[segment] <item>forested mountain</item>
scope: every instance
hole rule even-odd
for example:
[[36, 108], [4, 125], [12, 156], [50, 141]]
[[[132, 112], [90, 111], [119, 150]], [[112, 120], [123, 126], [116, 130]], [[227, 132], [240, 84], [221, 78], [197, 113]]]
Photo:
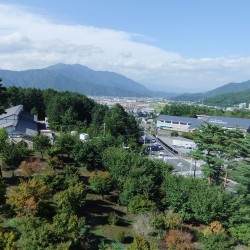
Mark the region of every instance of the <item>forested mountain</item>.
[[[0, 75], [3, 79], [5, 86], [29, 87], [42, 89], [51, 88], [60, 91], [69, 91], [81, 93], [87, 95], [125, 96], [159, 96], [159, 93], [155, 93], [142, 85], [122, 75], [113, 72], [103, 71], [95, 71], [85, 66], [78, 64], [71, 65], [63, 64], [57, 64], [41, 69], [35, 69], [20, 71], [0, 70]], [[161, 93], [161, 96], [168, 96], [167, 93]]]
[[243, 102], [249, 103], [250, 101], [250, 89], [244, 91], [233, 93], [228, 93], [204, 99], [204, 104], [209, 105], [216, 106], [227, 107], [239, 104], [240, 103], [245, 103]]
[[212, 97], [217, 96], [222, 94], [231, 93], [240, 92], [245, 90], [250, 89], [250, 80], [247, 81], [239, 83], [229, 83], [227, 84], [210, 91], [209, 91], [205, 93], [205, 97]]
[[[249, 89], [250, 91], [250, 80], [247, 81], [239, 83], [229, 83], [227, 84], [212, 90], [207, 92], [201, 93], [190, 93], [192, 94], [187, 93], [174, 97], [173, 99], [177, 101], [202, 101], [203, 98], [207, 98], [214, 97], [225, 94], [229, 94], [244, 91]], [[240, 100], [239, 100], [240, 101], [236, 103], [244, 102]]]

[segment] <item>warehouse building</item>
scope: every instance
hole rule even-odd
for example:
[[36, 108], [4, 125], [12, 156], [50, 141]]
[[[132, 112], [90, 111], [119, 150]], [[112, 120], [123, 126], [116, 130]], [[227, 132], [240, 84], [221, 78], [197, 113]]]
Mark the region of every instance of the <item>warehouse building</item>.
[[156, 127], [159, 129], [166, 129], [175, 131], [186, 132], [192, 132], [198, 126], [205, 122], [212, 124], [220, 125], [222, 127], [226, 129], [234, 129], [238, 128], [244, 131], [249, 131], [250, 129], [250, 119], [239, 118], [227, 117], [214, 116], [198, 115], [197, 118], [181, 117], [177, 116], [161, 115], [157, 118]]

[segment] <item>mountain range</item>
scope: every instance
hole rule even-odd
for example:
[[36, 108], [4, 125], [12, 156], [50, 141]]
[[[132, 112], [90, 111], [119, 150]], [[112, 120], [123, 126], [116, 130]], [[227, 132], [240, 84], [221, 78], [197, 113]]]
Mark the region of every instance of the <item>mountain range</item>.
[[[41, 69], [33, 69], [21, 71], [0, 70], [0, 76], [3, 80], [5, 87], [14, 86], [27, 88], [27, 87], [44, 89], [48, 88], [52, 88], [59, 91], [69, 91], [76, 92], [87, 95], [137, 97], [162, 97], [178, 101], [190, 101], [197, 102], [202, 101], [211, 103], [215, 102], [216, 103], [224, 98], [230, 98], [231, 93], [238, 93], [238, 92], [250, 90], [250, 80], [240, 83], [230, 83], [204, 93], [186, 93], [179, 95], [162, 91], [158, 92], [150, 90], [141, 84], [133, 80], [115, 72], [101, 71], [96, 71], [82, 65], [78, 64], [69, 65], [60, 63]], [[239, 98], [243, 93], [236, 95], [235, 102], [242, 102], [240, 98]], [[230, 100], [225, 103], [231, 103]], [[248, 94], [244, 97], [247, 99]], [[217, 96], [216, 100], [212, 99]]]
[[71, 65], [67, 64], [57, 64], [41, 69], [33, 69], [21, 71], [0, 70], [0, 76], [3, 80], [4, 85], [8, 87], [10, 86], [39, 88], [41, 89], [52, 88], [61, 91], [67, 91], [78, 92], [87, 95], [120, 96], [129, 96], [148, 97], [159, 96], [167, 98], [174, 95], [170, 93], [155, 92], [148, 89], [143, 85], [117, 73], [105, 71], [96, 71], [82, 65], [78, 64]]
[[[230, 98], [230, 94], [231, 95], [235, 93], [242, 92], [249, 90], [250, 90], [250, 80], [247, 81], [239, 83], [229, 83], [217, 88], [213, 89], [213, 90], [202, 93], [186, 93], [179, 95], [173, 97], [172, 99], [176, 101], [191, 101], [195, 102], [199, 101], [201, 102], [209, 99], [212, 103], [214, 97], [218, 97], [223, 95], [226, 98]], [[239, 100], [239, 102], [243, 102], [241, 101]]]

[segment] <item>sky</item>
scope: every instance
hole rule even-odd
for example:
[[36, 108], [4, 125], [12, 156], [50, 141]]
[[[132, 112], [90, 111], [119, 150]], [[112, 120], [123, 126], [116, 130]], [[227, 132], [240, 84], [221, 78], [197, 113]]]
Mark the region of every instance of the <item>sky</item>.
[[95, 70], [111, 71], [122, 74], [144, 85], [150, 89], [168, 92], [198, 92], [210, 90], [228, 83], [246, 81], [250, 79], [250, 16], [250, 0], [211, 0], [207, 1], [195, 0], [77, 0], [0, 0], [0, 69], [21, 70], [41, 68], [58, 63], [74, 64], [79, 63]]

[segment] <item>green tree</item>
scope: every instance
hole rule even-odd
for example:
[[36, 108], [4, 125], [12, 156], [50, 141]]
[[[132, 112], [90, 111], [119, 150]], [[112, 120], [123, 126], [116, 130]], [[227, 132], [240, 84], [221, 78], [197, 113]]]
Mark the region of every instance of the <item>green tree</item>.
[[169, 212], [165, 213], [154, 214], [152, 217], [152, 226], [161, 234], [167, 231], [180, 228], [182, 225], [182, 218], [178, 213], [174, 213], [174, 212], [170, 210]]
[[58, 153], [62, 154], [63, 155], [68, 155], [68, 157], [72, 155], [73, 150], [76, 143], [79, 142], [79, 138], [78, 140], [77, 136], [72, 136], [71, 134], [65, 133], [61, 133], [59, 137], [58, 136], [55, 142], [55, 147]]
[[0, 177], [0, 205], [4, 204], [5, 202], [6, 189], [6, 185], [2, 177]]
[[157, 250], [157, 248], [155, 247], [149, 242], [144, 238], [140, 237], [135, 237], [133, 241], [134, 242], [129, 245], [128, 244], [127, 250]]
[[248, 161], [243, 161], [238, 164], [238, 166], [230, 173], [234, 180], [236, 180], [238, 183], [235, 188], [238, 193], [239, 197], [238, 204], [237, 203], [238, 208], [239, 209], [235, 210], [233, 215], [230, 219], [230, 226], [229, 230], [234, 239], [236, 239], [239, 243], [247, 245], [250, 245], [250, 226], [249, 228], [250, 220], [250, 180], [249, 181], [250, 166]]
[[18, 231], [20, 235], [20, 237], [17, 242], [17, 245], [22, 249], [33, 250], [37, 249], [38, 250], [46, 249], [54, 244], [55, 239], [54, 235], [53, 230], [50, 224], [46, 222], [46, 221], [36, 217], [32, 217], [26, 216], [15, 219], [15, 227]]
[[220, 250], [229, 249], [231, 244], [229, 239], [225, 232], [221, 226], [222, 225], [218, 222], [216, 221], [209, 224], [209, 225], [204, 231], [203, 243], [205, 247], [205, 249], [212, 250], [216, 249]]
[[73, 157], [74, 160], [80, 165], [86, 166], [88, 170], [92, 170], [103, 169], [102, 164], [103, 164], [102, 157], [102, 153], [104, 150], [105, 146], [102, 140], [99, 140], [99, 138], [93, 138], [92, 140], [84, 142], [80, 141], [78, 141], [75, 145], [72, 153]]
[[3, 112], [4, 114], [5, 109], [4, 107], [6, 100], [7, 95], [6, 94], [6, 88], [1, 84], [2, 80], [2, 78], [0, 78], [0, 116]]
[[250, 155], [250, 141], [248, 137], [243, 132], [243, 131], [237, 128], [238, 129], [230, 130], [226, 130], [225, 133], [227, 138], [224, 145], [225, 149], [225, 157], [224, 155], [225, 160], [224, 167], [225, 171], [224, 184], [224, 188], [226, 187], [228, 175], [229, 171], [236, 168], [239, 162], [242, 161], [242, 158], [248, 158]]
[[198, 148], [198, 152], [202, 155], [202, 159], [205, 163], [202, 170], [204, 174], [208, 179], [209, 184], [213, 183], [217, 184], [221, 183], [222, 177], [224, 173], [223, 167], [225, 159], [225, 149], [224, 144], [226, 144], [227, 137], [226, 136], [225, 131], [222, 127], [218, 125], [214, 125], [206, 123], [199, 126], [195, 131], [194, 136], [194, 140]]
[[33, 140], [33, 146], [34, 150], [39, 151], [41, 154], [42, 159], [45, 151], [46, 150], [51, 146], [49, 138], [45, 135], [41, 134], [37, 134], [37, 135], [33, 137], [32, 142]]
[[104, 121], [106, 125], [106, 130], [112, 135], [116, 137], [120, 136], [124, 136], [124, 139], [128, 140], [131, 139], [137, 139], [139, 136], [140, 129], [133, 116], [127, 113], [124, 109], [120, 104], [116, 104], [111, 108], [109, 110], [106, 114]]
[[8, 134], [6, 129], [2, 128], [0, 128], [0, 152], [3, 150], [6, 144], [6, 142], [8, 138]]
[[57, 193], [55, 197], [55, 202], [59, 211], [63, 213], [75, 213], [81, 208], [82, 208], [85, 203], [86, 193], [85, 189], [82, 183], [79, 182], [74, 185], [70, 186], [66, 189]]
[[153, 212], [157, 210], [156, 205], [155, 203], [140, 196], [141, 195], [136, 195], [138, 196], [135, 196], [129, 201], [128, 206], [128, 210], [132, 212], [133, 213], [140, 213], [149, 212]]
[[3, 160], [3, 151], [5, 148], [5, 146], [7, 142], [8, 134], [6, 130], [7, 129], [0, 128], [0, 177], [2, 177], [2, 167], [4, 163]]
[[247, 246], [250, 246], [250, 230], [249, 223], [245, 223], [243, 224], [238, 224], [233, 226], [229, 228], [229, 231], [233, 238], [236, 239], [238, 243], [243, 244]]
[[4, 250], [11, 250], [16, 249], [15, 244], [16, 246], [17, 234], [12, 231], [8, 231], [0, 230], [0, 248]]
[[19, 167], [19, 166], [23, 160], [24, 160], [28, 153], [27, 149], [22, 146], [22, 144], [7, 143], [2, 151], [2, 158], [5, 168], [12, 171], [12, 176], [14, 176], [14, 170]]
[[204, 180], [189, 178], [185, 178], [181, 176], [177, 176], [169, 174], [165, 176], [164, 186], [166, 194], [166, 205], [175, 212], [179, 213], [183, 218], [185, 220], [191, 220], [200, 222], [205, 223], [215, 220], [223, 221], [223, 223], [228, 225], [229, 221], [229, 218], [233, 215], [233, 211], [235, 211], [237, 206], [237, 198], [230, 194], [225, 193], [221, 187], [215, 186], [209, 186]]
[[77, 114], [73, 109], [73, 107], [69, 107], [61, 116], [61, 118], [62, 124], [68, 126], [76, 123], [77, 119]]
[[67, 242], [69, 241], [71, 246], [76, 244], [85, 239], [86, 233], [86, 226], [85, 221], [83, 218], [79, 218], [74, 214], [73, 214], [66, 212], [56, 214], [53, 218], [53, 229], [56, 236], [61, 242]]
[[98, 171], [93, 173], [92, 173], [89, 179], [89, 181], [91, 189], [102, 196], [102, 200], [104, 196], [104, 195], [111, 191], [113, 187], [112, 183], [112, 179], [110, 174], [108, 173], [110, 172]]

